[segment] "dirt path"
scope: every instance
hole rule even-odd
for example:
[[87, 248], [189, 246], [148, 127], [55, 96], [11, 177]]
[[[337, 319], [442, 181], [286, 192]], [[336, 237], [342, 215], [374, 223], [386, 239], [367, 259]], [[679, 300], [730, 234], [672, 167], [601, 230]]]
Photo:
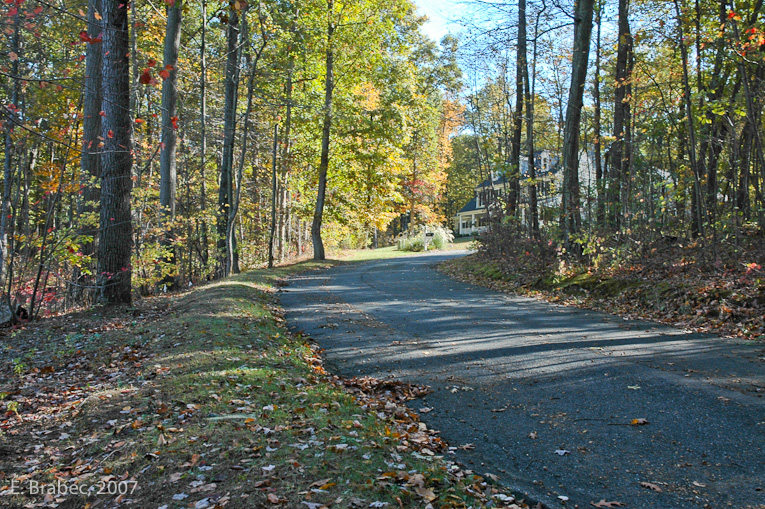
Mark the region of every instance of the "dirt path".
[[423, 411], [423, 419], [455, 447], [458, 458], [477, 473], [496, 475], [499, 481], [554, 507], [568, 497], [567, 506], [587, 507], [602, 500], [622, 503], [634, 508], [765, 507], [765, 353], [762, 345], [693, 334], [651, 323], [626, 321], [616, 317], [497, 293], [451, 280], [432, 269], [435, 263], [461, 253], [435, 254], [348, 265], [292, 278], [281, 299], [292, 327], [306, 332], [325, 348], [328, 362], [345, 376], [368, 375], [425, 383], [435, 391], [412, 407]]

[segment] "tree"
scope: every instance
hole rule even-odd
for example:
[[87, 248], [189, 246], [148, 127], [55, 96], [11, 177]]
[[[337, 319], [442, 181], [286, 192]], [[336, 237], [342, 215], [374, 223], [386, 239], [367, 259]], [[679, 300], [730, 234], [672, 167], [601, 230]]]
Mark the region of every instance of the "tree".
[[131, 303], [131, 274], [132, 226], [130, 192], [132, 187], [132, 129], [130, 113], [130, 75], [129, 58], [128, 5], [120, 0], [104, 0], [102, 17], [104, 21], [102, 70], [103, 96], [102, 108], [103, 114], [101, 134], [104, 144], [101, 154], [102, 177], [100, 203], [100, 225], [98, 251], [98, 283], [101, 301], [110, 304]]
[[321, 144], [321, 153], [319, 167], [318, 186], [316, 203], [311, 231], [315, 260], [322, 260], [326, 258], [321, 232], [325, 202], [327, 178], [329, 163], [330, 139], [332, 120], [332, 105], [333, 91], [335, 86], [333, 73], [334, 69], [334, 35], [335, 31], [334, 8], [334, 0], [327, 0], [326, 46], [324, 91], [325, 95], [323, 110], [323, 120]]
[[579, 232], [581, 224], [579, 178], [579, 149], [580, 125], [584, 88], [587, 72], [594, 5], [594, 0], [577, 0], [575, 4], [575, 22], [571, 80], [566, 111], [562, 157], [564, 176], [564, 181], [562, 193], [562, 213], [561, 222], [566, 238], [570, 240], [571, 236]]
[[238, 272], [235, 253], [236, 239], [234, 227], [229, 228], [230, 210], [233, 200], [233, 171], [234, 149], [236, 134], [236, 111], [238, 99], [239, 81], [239, 53], [240, 49], [239, 38], [240, 31], [238, 3], [231, 2], [228, 12], [225, 81], [224, 129], [223, 148], [220, 170], [218, 206], [219, 212], [217, 227], [220, 275], [224, 276]]
[[[167, 7], [167, 27], [164, 46], [163, 59], [164, 67], [160, 72], [164, 78], [162, 89], [162, 133], [160, 149], [160, 217], [164, 221], [163, 246], [170, 251], [174, 250], [172, 243], [172, 223], [175, 218], [176, 206], [177, 171], [176, 161], [178, 118], [177, 104], [178, 88], [177, 69], [181, 30], [182, 0], [176, 0]], [[167, 263], [174, 264], [175, 260], [175, 255], [171, 252], [166, 255]], [[165, 281], [174, 284], [174, 276], [169, 276]]]

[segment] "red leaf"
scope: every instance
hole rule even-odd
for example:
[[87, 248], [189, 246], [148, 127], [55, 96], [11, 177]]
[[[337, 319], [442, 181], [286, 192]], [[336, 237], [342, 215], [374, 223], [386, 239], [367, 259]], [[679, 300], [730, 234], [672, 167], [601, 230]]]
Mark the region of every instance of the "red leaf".
[[165, 69], [164, 69], [159, 72], [160, 78], [161, 76], [163, 80], [168, 78], [169, 76], [169, 72]]
[[92, 39], [90, 37], [87, 32], [87, 31], [84, 30], [79, 33], [79, 35], [80, 41], [83, 43], [88, 42]]
[[165, 0], [167, 5], [172, 8], [175, 4], [175, 0]]
[[178, 129], [178, 118], [179, 117], [175, 116], [171, 118], [171, 122], [174, 129]]
[[171, 71], [175, 69], [173, 65], [167, 64], [165, 67], [166, 70]]
[[109, 138], [113, 138], [114, 134], [113, 130], [109, 130], [107, 134], [107, 135]]
[[149, 59], [147, 63], [148, 66], [150, 67], [154, 67], [156, 65], [156, 61], [153, 59]]
[[139, 82], [143, 84], [147, 85], [151, 82], [152, 78], [151, 76], [148, 68], [147, 68], [143, 70], [143, 72], [139, 78]]

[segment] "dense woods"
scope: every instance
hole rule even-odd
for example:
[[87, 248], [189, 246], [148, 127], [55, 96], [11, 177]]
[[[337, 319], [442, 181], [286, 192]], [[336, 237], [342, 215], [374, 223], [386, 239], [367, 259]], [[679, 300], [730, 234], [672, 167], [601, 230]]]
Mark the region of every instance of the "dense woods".
[[[146, 294], [234, 273], [242, 269], [307, 254], [323, 260], [327, 248], [374, 246], [417, 224], [452, 224], [454, 214], [472, 197], [475, 185], [492, 174], [505, 176], [508, 192], [491, 197], [490, 220], [512, 238], [553, 244], [578, 255], [627, 252], [666, 238], [690, 239], [703, 246], [707, 262], [756, 262], [739, 255], [761, 244], [765, 220], [762, 124], [765, 44], [761, 2], [585, 0], [560, 4], [539, 0], [475, 3], [475, 12], [460, 35], [435, 43], [421, 33], [422, 20], [409, 0], [227, 2], [167, 0], [162, 4], [92, 0], [88, 2], [15, 0], [3, 4], [3, 61], [0, 90], [3, 107], [3, 191], [0, 221], [0, 275], [5, 309], [24, 304], [33, 316], [96, 302], [129, 302], [132, 294]], [[534, 153], [553, 153], [562, 178], [551, 183], [538, 179]]]

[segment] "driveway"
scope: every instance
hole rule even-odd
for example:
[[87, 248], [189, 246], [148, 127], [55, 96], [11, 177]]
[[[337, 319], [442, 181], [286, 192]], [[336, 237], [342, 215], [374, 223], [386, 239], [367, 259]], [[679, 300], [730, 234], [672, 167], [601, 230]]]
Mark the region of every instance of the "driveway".
[[293, 277], [280, 297], [291, 327], [304, 331], [323, 347], [330, 368], [345, 376], [368, 375], [430, 385], [434, 393], [410, 404], [413, 409], [431, 408], [420, 418], [457, 449], [457, 459], [478, 474], [496, 474], [500, 482], [552, 507], [571, 506], [587, 507], [602, 500], [626, 504], [629, 508], [765, 507], [765, 345], [694, 334], [648, 322], [629, 321], [613, 316], [504, 294], [452, 280], [433, 269], [438, 262], [466, 253], [450, 252], [344, 265]]

